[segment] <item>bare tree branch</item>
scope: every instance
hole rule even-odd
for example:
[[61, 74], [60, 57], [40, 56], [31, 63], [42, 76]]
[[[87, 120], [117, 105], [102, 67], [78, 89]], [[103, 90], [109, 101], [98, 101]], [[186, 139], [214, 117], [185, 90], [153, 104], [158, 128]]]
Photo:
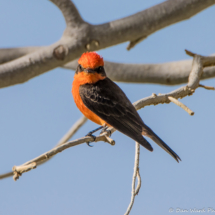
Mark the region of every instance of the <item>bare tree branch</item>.
[[87, 31], [86, 27], [90, 24], [86, 24], [81, 18], [78, 12], [73, 3], [69, 0], [50, 0], [56, 4], [63, 14], [66, 22], [67, 26], [61, 39], [55, 43], [49, 46], [40, 48], [36, 51], [14, 60], [4, 64], [0, 65], [0, 87], [5, 87], [16, 84], [25, 82], [32, 78], [41, 74], [64, 64], [78, 57], [81, 53], [85, 51], [85, 48], [82, 43], [83, 35], [81, 38], [82, 33], [85, 32], [84, 36]]
[[[135, 150], [135, 154], [134, 171], [132, 181], [132, 187], [131, 196], [131, 200], [126, 212], [125, 215], [129, 215], [134, 203], [135, 196], [138, 194], [141, 184], [141, 182], [139, 172], [139, 159], [140, 151], [140, 147], [139, 143], [136, 142]], [[135, 188], [135, 184], [137, 176], [138, 176], [138, 182], [139, 182], [136, 189]]]
[[[127, 19], [131, 18], [136, 15], [135, 19], [139, 16], [138, 18], [142, 20], [137, 24], [138, 23], [134, 23], [133, 24], [132, 19], [127, 22], [131, 21], [131, 25], [139, 28], [139, 32], [137, 33], [135, 39], [132, 40], [127, 48], [127, 50], [129, 50], [144, 39], [148, 37], [151, 34], [163, 28], [183, 20], [188, 19], [200, 11], [198, 10], [203, 7], [207, 7], [212, 3], [214, 4], [214, 2], [210, 1], [204, 1], [204, 6], [203, 5], [203, 1], [193, 0], [191, 1], [175, 0], [173, 1], [166, 1], [160, 4], [150, 8], [144, 11], [146, 13], [141, 12], [127, 18]], [[139, 34], [138, 38], [137, 35], [138, 34]]]
[[[61, 139], [58, 143], [54, 148], [63, 144], [69, 140], [70, 139], [71, 139], [74, 134], [86, 123], [87, 119], [85, 116], [82, 116], [70, 129]], [[13, 176], [15, 170], [4, 174], [2, 174], [0, 175], [0, 179], [2, 179]], [[37, 165], [37, 166], [43, 164], [51, 159], [52, 158], [49, 158], [38, 164]], [[21, 176], [20, 175], [20, 173], [18, 173], [16, 174], [18, 175], [14, 177], [18, 179], [17, 176]], [[30, 167], [37, 167], [34, 165], [32, 166], [29, 163]], [[28, 167], [27, 168], [28, 170]], [[22, 168], [21, 169], [22, 171]]]
[[[155, 84], [174, 85], [178, 84], [187, 83], [188, 78], [192, 67], [192, 60], [182, 60], [184, 61], [179, 61], [157, 64], [129, 64], [117, 63], [105, 61], [105, 70], [108, 77], [114, 81], [120, 82], [139, 83], [151, 83]], [[215, 77], [215, 66], [213, 66], [204, 68], [203, 73], [200, 79], [207, 79]], [[63, 66], [63, 68], [71, 69], [76, 70], [78, 64], [77, 59]], [[1, 48], [0, 51], [1, 54]]]
[[91, 25], [88, 23], [83, 21], [73, 3], [68, 0], [52, 0], [52, 2], [56, 4], [64, 15], [67, 25], [66, 29], [61, 39], [57, 42], [49, 46], [40, 49], [34, 52], [17, 59], [4, 64], [0, 65], [0, 88], [26, 82], [28, 80], [55, 68], [63, 65], [79, 57], [85, 50], [97, 50], [128, 41], [140, 41], [140, 38], [146, 37], [158, 30], [180, 21], [187, 19], [208, 7], [215, 4], [215, 0], [181, 0], [167, 1], [128, 17], [99, 25]]
[[176, 99], [170, 96], [168, 98], [169, 100], [183, 109], [187, 112], [189, 113], [187, 114], [194, 115], [194, 112], [191, 110], [186, 106], [182, 103]]
[[0, 175], [0, 180], [3, 179], [13, 176], [14, 172], [13, 174], [13, 171], [6, 173]]
[[71, 0], [49, 0], [52, 2], [60, 9], [64, 17], [67, 27], [68, 28], [77, 28], [75, 27], [79, 26], [84, 23], [84, 22], [77, 9], [74, 4]]
[[199, 87], [206, 88], [204, 89], [211, 90], [215, 90], [215, 88], [210, 86], [205, 86], [201, 84], [199, 84]]
[[116, 130], [112, 128], [111, 130], [108, 130], [102, 134], [96, 137], [95, 141], [94, 138], [90, 136], [88, 136], [72, 141], [62, 144], [39, 156], [29, 161], [22, 165], [13, 167], [14, 177], [13, 177], [15, 181], [22, 175], [22, 173], [29, 171], [36, 168], [36, 165], [30, 165], [31, 163], [38, 164], [42, 163], [46, 160], [49, 159], [60, 152], [61, 152], [66, 149], [71, 147], [76, 146], [83, 143], [90, 142], [97, 142], [101, 141], [109, 143], [111, 145], [115, 145], [115, 141], [113, 140], [109, 137], [111, 133], [115, 131]]
[[186, 96], [192, 95], [195, 91], [195, 89], [199, 87], [199, 82], [203, 71], [203, 67], [213, 66], [215, 62], [215, 56], [210, 57], [206, 57], [195, 54], [192, 53], [194, 57], [193, 58], [193, 62], [192, 69], [189, 76], [188, 81], [188, 85], [186, 86], [181, 87], [178, 89], [166, 94], [162, 94], [156, 95], [157, 94], [152, 94], [152, 96], [142, 99], [134, 103], [134, 106], [138, 109], [142, 108], [144, 106], [151, 105], [155, 105], [161, 103], [169, 103], [170, 101], [168, 97], [172, 97], [176, 99], [182, 98]]
[[56, 146], [59, 146], [66, 142], [73, 137], [74, 134], [87, 122], [87, 118], [84, 116], [82, 116], [70, 129], [61, 139]]
[[[139, 83], [148, 83], [170, 85], [174, 85], [178, 84], [187, 83], [188, 78], [192, 67], [192, 60], [183, 60], [179, 61], [157, 64], [129, 64], [117, 63], [105, 61], [105, 69], [108, 77], [114, 81], [120, 82]], [[41, 49], [41, 47], [26, 47], [24, 48], [18, 48], [0, 49], [0, 64], [10, 61], [30, 53], [37, 50]], [[203, 73], [201, 77], [202, 80], [215, 77], [215, 66], [210, 66], [212, 67], [207, 67], [203, 69]], [[66, 69], [76, 70], [78, 64], [77, 59], [73, 61], [61, 66]]]
[[164, 1], [163, 3], [159, 4], [135, 14], [130, 16], [101, 25], [95, 26], [95, 38], [99, 38], [96, 36], [99, 35], [100, 39], [97, 39], [100, 44], [104, 44], [107, 48], [109, 41], [111, 37], [111, 45], [115, 45], [123, 42], [130, 41], [136, 41], [140, 38], [146, 37], [155, 32], [163, 28], [180, 21], [188, 19], [196, 14], [201, 11], [214, 4], [215, 2], [214, 0], [175, 0], [173, 1]]
[[[172, 97], [176, 99], [186, 97], [184, 96], [192, 95], [195, 91], [195, 89], [199, 87], [199, 83], [203, 69], [203, 67], [213, 66], [215, 63], [215, 56], [211, 57], [206, 57], [192, 53], [193, 52], [185, 51], [189, 54], [193, 56], [193, 62], [192, 69], [190, 73], [187, 85], [171, 92], [166, 94], [162, 94], [158, 95], [154, 94], [152, 96], [145, 98], [133, 103], [134, 107], [138, 110], [148, 105], [155, 105], [161, 103], [169, 103], [170, 101], [168, 97]], [[23, 172], [31, 170], [28, 165], [36, 161], [36, 164], [39, 164], [45, 160], [68, 148], [84, 143], [94, 141], [94, 137], [84, 137], [79, 139], [62, 144], [47, 152], [41, 155], [36, 158], [31, 160], [20, 166], [14, 167], [13, 170], [15, 175], [13, 179], [17, 179]], [[112, 145], [115, 145], [115, 141], [108, 137], [116, 130], [113, 128], [109, 128], [107, 131], [96, 137], [95, 142], [102, 141], [107, 142]], [[21, 169], [22, 171], [21, 173], [17, 170]], [[36, 167], [33, 165], [32, 169]]]
[[0, 64], [6, 63], [10, 61], [14, 60], [23, 56], [29, 54], [42, 48], [43, 47], [23, 47], [21, 48], [4, 48], [0, 49]]
[[138, 195], [139, 192], [141, 187], [141, 177], [139, 172], [139, 168], [138, 167], [137, 176], [138, 184], [135, 191], [135, 195]]

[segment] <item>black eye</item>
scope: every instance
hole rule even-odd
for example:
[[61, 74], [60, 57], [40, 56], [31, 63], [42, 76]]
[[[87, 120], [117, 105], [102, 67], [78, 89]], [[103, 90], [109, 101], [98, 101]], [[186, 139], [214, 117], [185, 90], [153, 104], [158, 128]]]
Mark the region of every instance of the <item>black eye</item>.
[[82, 67], [79, 63], [79, 67], [78, 65], [79, 70], [82, 70]]
[[102, 66], [98, 67], [97, 71], [100, 72], [102, 71], [102, 67], [100, 67]]

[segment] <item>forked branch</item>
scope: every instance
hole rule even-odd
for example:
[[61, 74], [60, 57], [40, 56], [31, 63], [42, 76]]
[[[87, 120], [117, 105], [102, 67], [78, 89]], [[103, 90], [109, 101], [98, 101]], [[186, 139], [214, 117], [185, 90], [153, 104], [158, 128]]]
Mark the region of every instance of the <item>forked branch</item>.
[[[203, 67], [206, 67], [214, 65], [215, 61], [215, 57], [206, 57], [192, 53], [193, 55], [193, 64], [191, 72], [189, 77], [188, 84], [185, 86], [166, 94], [158, 94], [160, 95], [153, 94], [152, 96], [142, 99], [138, 101], [133, 104], [137, 110], [142, 108], [148, 105], [155, 105], [161, 103], [169, 103], [170, 101], [168, 97], [172, 97], [176, 99], [186, 97], [184, 96], [192, 95], [195, 91], [195, 89], [199, 87], [199, 83], [201, 76]], [[93, 141], [93, 137], [84, 137], [79, 139], [62, 144], [32, 160], [31, 160], [20, 166], [14, 168], [16, 174], [20, 172], [16, 170], [20, 168], [22, 169], [22, 174], [24, 168], [21, 168], [21, 166], [26, 166], [26, 170], [30, 171], [29, 170], [29, 166], [27, 166], [35, 161], [37, 165], [47, 159], [68, 148], [84, 143]], [[102, 135], [97, 136], [95, 142], [102, 141], [107, 142], [112, 145], [116, 144], [115, 143], [109, 136], [110, 136], [110, 132], [106, 132], [101, 134]], [[115, 130], [112, 128], [110, 128], [112, 134]]]
[[[135, 197], [139, 192], [141, 185], [141, 178], [139, 172], [139, 163], [140, 151], [140, 147], [139, 143], [136, 142], [135, 149], [135, 154], [134, 171], [132, 181], [132, 185], [131, 200], [126, 212], [125, 215], [129, 215], [130, 212], [132, 208], [134, 203]], [[136, 177], [138, 180], [138, 184], [136, 188], [135, 187], [136, 181]]]
[[[0, 66], [0, 88], [7, 87], [16, 84], [23, 83], [37, 76], [53, 69], [64, 65], [76, 59], [84, 52], [98, 50], [125, 42], [130, 41], [132, 47], [146, 37], [159, 30], [175, 23], [189, 18], [201, 11], [214, 4], [215, 4], [215, 0], [181, 0], [167, 1], [127, 17], [121, 19], [98, 25], [92, 25], [84, 21], [83, 20], [75, 6], [70, 0], [50, 0], [56, 4], [63, 14], [66, 22], [67, 26], [60, 40], [49, 46], [40, 48], [31, 53], [19, 58], [1, 65]], [[125, 81], [129, 79], [131, 82], [135, 82], [127, 76], [122, 77], [117, 74], [115, 78], [110, 76], [114, 81]], [[161, 82], [169, 82], [173, 84], [169, 78], [165, 77], [166, 81], [164, 80]], [[151, 83], [153, 82], [152, 77], [147, 80]], [[132, 71], [129, 67], [127, 71]], [[116, 70], [111, 70], [116, 73]]]
[[[54, 148], [63, 144], [71, 139], [74, 134], [86, 123], [87, 119], [85, 116], [82, 116], [70, 129], [61, 139], [58, 143]], [[16, 170], [16, 167], [13, 171], [3, 174], [0, 175], [0, 179], [2, 179], [13, 176], [14, 174], [14, 178], [17, 180], [21, 175], [23, 171]], [[36, 166], [43, 164], [48, 161], [50, 160], [50, 158], [45, 160], [44, 161], [39, 163], [40, 164], [32, 162], [35, 164], [33, 166], [28, 166], [24, 167], [24, 170], [26, 170], [30, 167], [33, 169], [35, 167], [36, 169]]]

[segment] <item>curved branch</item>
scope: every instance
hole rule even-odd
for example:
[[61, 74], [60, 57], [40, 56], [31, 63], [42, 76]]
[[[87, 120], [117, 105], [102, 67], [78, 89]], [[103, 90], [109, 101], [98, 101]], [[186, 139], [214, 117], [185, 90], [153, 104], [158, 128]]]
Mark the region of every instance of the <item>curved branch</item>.
[[4, 48], [0, 49], [0, 64], [6, 63], [10, 61], [14, 60], [23, 56], [31, 53], [35, 51], [37, 51], [43, 47], [23, 47], [21, 48]]
[[175, 23], [189, 18], [208, 7], [215, 4], [215, 0], [182, 0], [166, 1], [148, 9], [125, 18], [99, 25], [91, 25], [83, 21], [73, 3], [68, 0], [52, 0], [52, 2], [56, 4], [62, 12], [68, 25], [61, 39], [54, 44], [40, 49], [13, 61], [0, 65], [0, 88], [26, 82], [28, 80], [55, 68], [63, 65], [79, 57], [84, 52], [87, 50], [97, 50], [128, 41], [141, 41], [138, 39], [148, 36], [156, 31]]
[[[135, 154], [134, 171], [132, 181], [132, 191], [131, 200], [126, 212], [125, 215], [129, 215], [134, 203], [135, 197], [138, 193], [140, 189], [141, 185], [141, 180], [139, 172], [139, 161], [140, 151], [140, 147], [139, 143], [136, 142], [135, 147]], [[136, 189], [135, 190], [135, 185], [136, 179], [138, 176], [138, 184]]]
[[[81, 127], [86, 123], [87, 119], [85, 116], [82, 116], [70, 129], [61, 139], [58, 143], [54, 148], [63, 144], [68, 141], [68, 140], [72, 138], [72, 137], [80, 128]], [[3, 174], [0, 175], [0, 180], [5, 178], [13, 176], [13, 171]], [[38, 164], [37, 165], [37, 166], [43, 164], [51, 159], [52, 158], [49, 158]], [[34, 166], [33, 164], [32, 169]]]
[[[193, 58], [193, 62], [192, 69], [189, 76], [189, 80], [187, 85], [176, 90], [166, 94], [162, 94], [158, 95], [154, 94], [152, 96], [145, 98], [133, 103], [134, 107], [138, 110], [148, 105], [155, 105], [161, 103], [169, 103], [170, 101], [168, 97], [172, 97], [176, 99], [181, 98], [192, 95], [195, 91], [195, 89], [199, 87], [200, 75], [201, 77], [203, 67], [211, 66], [215, 64], [215, 57], [205, 57], [186, 51], [187, 53], [192, 54]], [[113, 128], [109, 128], [105, 132], [98, 136], [94, 139], [93, 137], [85, 137], [72, 141], [62, 144], [47, 152], [41, 155], [36, 158], [31, 160], [20, 166], [16, 166], [13, 168], [14, 174], [14, 179], [17, 180], [21, 174], [25, 172], [35, 168], [37, 164], [41, 163], [60, 152], [68, 148], [84, 143], [94, 141], [96, 142], [101, 141], [107, 142], [112, 145], [115, 145], [115, 141], [108, 137], [116, 130]]]
[[98, 135], [95, 140], [94, 137], [88, 136], [72, 141], [68, 142], [67, 142], [58, 146], [47, 152], [30, 161], [29, 161], [24, 164], [19, 166], [15, 166], [12, 168], [14, 175], [13, 177], [15, 181], [24, 173], [31, 170], [36, 168], [38, 163], [39, 164], [42, 163], [48, 159], [68, 148], [79, 145], [80, 144], [90, 142], [96, 142], [103, 141], [108, 143], [111, 145], [115, 145], [115, 141], [113, 140], [109, 137], [111, 133], [115, 131], [113, 128], [110, 131], [108, 128], [108, 130], [99, 136]]
[[57, 5], [63, 14], [66, 21], [67, 26], [65, 31], [61, 39], [52, 45], [40, 48], [36, 51], [14, 60], [4, 64], [0, 65], [0, 88], [10, 86], [16, 84], [23, 83], [37, 76], [64, 64], [78, 57], [86, 50], [83, 44], [83, 40], [87, 32], [88, 24], [82, 20], [78, 12], [73, 3], [69, 0], [50, 0]]
[[[188, 84], [185, 86], [181, 87], [178, 89], [166, 94], [159, 94], [157, 95], [153, 93], [152, 96], [142, 99], [134, 103], [134, 107], [135, 106], [137, 110], [148, 105], [156, 105], [160, 103], [167, 103], [171, 102], [168, 97], [172, 97], [176, 99], [177, 99], [192, 95], [199, 86], [199, 81], [200, 81], [203, 70], [204, 67], [213, 66], [215, 62], [215, 56], [210, 57], [206, 57], [192, 53], [193, 55], [193, 60], [192, 69], [188, 78]], [[211, 87], [205, 87], [205, 89], [211, 89]]]
[[[129, 64], [117, 63], [105, 61], [105, 69], [108, 77], [114, 81], [120, 82], [139, 83], [148, 83], [170, 85], [174, 85], [178, 84], [187, 83], [188, 78], [192, 67], [192, 60], [184, 60], [180, 61], [170, 62], [165, 63], [155, 64]], [[16, 48], [0, 49], [0, 64], [10, 61], [30, 53], [35, 51], [41, 49], [41, 47], [24, 47], [22, 48]], [[203, 73], [200, 79], [207, 79], [215, 77], [215, 66], [210, 66], [212, 67], [207, 67], [203, 69]], [[62, 68], [76, 70], [78, 64], [77, 59], [73, 61], [68, 63], [62, 66]]]
[[[139, 83], [148, 83], [168, 85], [174, 85], [178, 84], [187, 83], [188, 78], [192, 67], [192, 60], [182, 60], [184, 61], [179, 61], [157, 64], [129, 64], [117, 63], [105, 61], [105, 70], [108, 77], [114, 81], [120, 82]], [[215, 65], [208, 68], [204, 68], [203, 73], [200, 79], [207, 79], [215, 77]], [[76, 60], [63, 66], [63, 68], [69, 69], [76, 70], [78, 64]], [[0, 52], [1, 54], [1, 49]]]
[[[147, 9], [135, 14], [122, 19], [117, 20], [101, 25], [95, 26], [95, 38], [99, 37], [98, 42], [106, 47], [111, 45], [115, 45], [123, 42], [130, 41], [136, 43], [140, 42], [151, 34], [161, 29], [178, 22], [188, 19], [201, 11], [214, 4], [215, 4], [215, 0], [176, 0], [172, 1], [166, 1]], [[136, 44], [132, 44], [131, 48]]]
[[84, 23], [84, 22], [77, 9], [72, 1], [68, 0], [49, 0], [52, 2], [60, 9], [63, 15], [66, 22], [67, 27], [72, 28], [74, 28]]

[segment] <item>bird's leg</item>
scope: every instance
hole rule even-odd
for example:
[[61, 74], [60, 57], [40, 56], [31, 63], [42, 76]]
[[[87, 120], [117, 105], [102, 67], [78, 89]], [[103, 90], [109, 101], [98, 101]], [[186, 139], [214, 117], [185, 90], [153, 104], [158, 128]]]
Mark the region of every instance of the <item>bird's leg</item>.
[[101, 134], [105, 132], [108, 132], [109, 134], [110, 137], [111, 135], [111, 131], [106, 129], [108, 129], [108, 126], [104, 126], [101, 132], [99, 133]]
[[[101, 126], [97, 128], [88, 133], [86, 136], [89, 136], [94, 138], [94, 142], [96, 138], [96, 136], [92, 135], [94, 133], [97, 131], [103, 128], [103, 126]], [[87, 142], [87, 144], [88, 146], [93, 147], [90, 144], [91, 142]], [[93, 141], [92, 142], [93, 142]]]
[[107, 130], [108, 126], [104, 125], [103, 128], [100, 133], [101, 134]]
[[86, 136], [94, 136], [92, 134], [99, 130], [100, 130], [104, 127], [102, 126], [99, 127], [89, 132]]

